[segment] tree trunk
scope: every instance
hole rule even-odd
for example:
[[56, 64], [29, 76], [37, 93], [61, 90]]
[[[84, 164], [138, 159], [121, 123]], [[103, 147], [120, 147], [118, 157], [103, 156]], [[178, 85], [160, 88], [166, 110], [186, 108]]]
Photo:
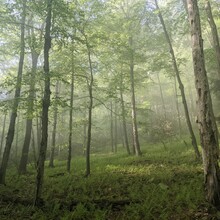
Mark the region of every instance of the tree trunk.
[[188, 107], [185, 94], [184, 87], [184, 86], [181, 79], [179, 70], [177, 64], [175, 55], [171, 41], [165, 25], [163, 18], [158, 5], [157, 0], [155, 0], [155, 3], [158, 11], [158, 15], [163, 28], [166, 39], [169, 46], [169, 48], [172, 59], [173, 66], [176, 76], [179, 86], [180, 91], [181, 93], [182, 101], [184, 108], [185, 115], [187, 124], [191, 138], [192, 144], [197, 158], [200, 158], [200, 154], [198, 148], [197, 142], [196, 139], [192, 126], [189, 114]]
[[51, 152], [50, 156], [49, 167], [53, 168], [54, 166], [54, 157], [56, 142], [56, 138], [57, 122], [57, 118], [58, 112], [57, 103], [59, 91], [59, 81], [56, 82], [55, 94], [54, 115], [54, 121], [52, 135], [52, 143]]
[[176, 81], [176, 77], [174, 77], [174, 84], [175, 98], [176, 107], [177, 113], [178, 122], [179, 132], [179, 136], [181, 139], [182, 129], [181, 121], [180, 114], [179, 106], [178, 97], [177, 88]]
[[39, 154], [41, 142], [41, 120], [38, 116], [36, 119], [37, 131], [37, 140], [38, 146], [37, 144], [38, 148], [38, 154]]
[[41, 144], [40, 148], [38, 161], [37, 166], [36, 187], [36, 191], [34, 204], [37, 205], [41, 205], [42, 203], [41, 195], [42, 191], [43, 180], [44, 172], [44, 164], [46, 156], [47, 147], [48, 135], [48, 114], [50, 103], [50, 81], [49, 60], [49, 51], [51, 47], [51, 40], [50, 31], [51, 27], [52, 7], [52, 0], [47, 0], [47, 14], [45, 32], [44, 54], [44, 78], [45, 82], [44, 93], [42, 111], [42, 127]]
[[134, 79], [134, 56], [133, 45], [133, 41], [132, 37], [130, 37], [129, 42], [130, 47], [131, 51], [130, 58], [130, 74], [131, 92], [131, 96], [132, 114], [132, 121], [133, 139], [134, 143], [135, 151], [136, 156], [140, 156], [141, 154], [140, 146], [139, 142], [138, 133], [137, 123], [136, 114], [136, 107], [135, 96]]
[[35, 142], [34, 131], [32, 127], [32, 136], [31, 134], [32, 140], [32, 147], [33, 151], [34, 163], [36, 169], [37, 161], [36, 150], [36, 146]]
[[[72, 48], [71, 61], [71, 89], [70, 106], [70, 112], [69, 131], [69, 139], [68, 154], [67, 167], [67, 171], [70, 172], [71, 166], [72, 150], [72, 141], [73, 125], [73, 106], [74, 90], [74, 80], [75, 76], [74, 59], [74, 48]], [[74, 45], [74, 42], [73, 43]]]
[[[114, 137], [115, 135], [114, 140], [114, 153], [117, 153], [118, 137], [118, 129], [117, 125], [118, 127], [117, 116], [115, 113], [115, 123], [114, 122], [115, 126], [115, 130], [114, 128], [115, 132], [115, 134]], [[117, 103], [115, 100], [115, 112], [116, 114], [117, 112]]]
[[[126, 121], [125, 112], [126, 114], [125, 109], [123, 94], [122, 89], [121, 87], [120, 91], [121, 106], [122, 110], [122, 117], [123, 129], [125, 144], [128, 155], [130, 155], [131, 152], [130, 151], [128, 137], [127, 130]], [[121, 85], [122, 87], [122, 76], [121, 78]]]
[[3, 121], [2, 132], [1, 137], [0, 152], [0, 159], [1, 159], [3, 147], [3, 145], [5, 137], [5, 130], [6, 122], [7, 114], [5, 113]]
[[19, 118], [20, 120], [19, 113], [17, 117], [16, 131], [15, 146], [15, 154], [14, 158], [15, 156], [16, 167], [18, 164], [17, 165], [18, 152], [18, 143], [19, 135], [20, 127], [19, 126], [20, 122]]
[[28, 102], [27, 117], [26, 122], [26, 126], [25, 137], [22, 150], [22, 153], [18, 170], [19, 174], [25, 174], [26, 172], [26, 170], [28, 159], [29, 148], [31, 139], [32, 124], [34, 107], [35, 91], [35, 78], [37, 67], [37, 65], [39, 54], [34, 51], [36, 50], [32, 50], [31, 54], [32, 56], [32, 67], [30, 84], [29, 91]]
[[197, 92], [198, 121], [200, 134], [201, 144], [203, 151], [203, 157], [204, 173], [206, 194], [207, 200], [214, 205], [218, 206], [220, 203], [220, 173], [218, 161], [219, 156], [217, 132], [216, 124], [215, 122], [211, 98], [205, 64], [203, 46], [203, 41], [202, 36], [198, 5], [197, 0], [187, 0], [187, 3], [189, 15], [189, 20], [191, 31], [192, 47], [193, 63], [195, 79], [195, 84]]
[[110, 106], [110, 126], [111, 140], [111, 150], [113, 154], [114, 151], [114, 142], [113, 127], [113, 110], [112, 101], [111, 99]]
[[219, 78], [220, 76], [220, 49], [218, 33], [215, 22], [213, 18], [211, 6], [209, 1], [207, 0], [206, 3], [206, 11], [208, 19], [209, 25], [210, 23], [211, 30], [213, 41], [213, 43], [216, 55], [217, 63], [217, 68]]
[[86, 172], [85, 176], [88, 177], [90, 174], [90, 155], [91, 143], [91, 139], [92, 121], [92, 117], [93, 99], [93, 84], [94, 80], [93, 75], [93, 70], [92, 66], [91, 53], [90, 47], [86, 38], [86, 43], [88, 54], [89, 65], [90, 73], [90, 82], [88, 82], [89, 97], [90, 101], [89, 104], [88, 121], [87, 139], [86, 157]]
[[18, 71], [17, 76], [16, 86], [14, 100], [11, 117], [10, 118], [9, 128], [8, 130], [4, 152], [0, 169], [0, 184], [5, 184], [5, 179], [7, 166], [10, 154], [12, 143], [14, 138], [15, 126], [16, 119], [17, 115], [17, 112], [21, 90], [22, 75], [23, 71], [23, 67], [25, 52], [25, 30], [26, 10], [26, 0], [23, 0], [22, 7], [22, 14], [21, 27], [20, 46], [20, 55]]

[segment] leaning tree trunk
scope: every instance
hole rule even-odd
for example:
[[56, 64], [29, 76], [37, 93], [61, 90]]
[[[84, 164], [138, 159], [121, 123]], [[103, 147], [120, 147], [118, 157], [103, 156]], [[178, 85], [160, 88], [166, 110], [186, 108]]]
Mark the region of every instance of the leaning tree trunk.
[[0, 149], [0, 158], [1, 160], [3, 145], [5, 137], [5, 129], [6, 123], [7, 113], [5, 113], [3, 121], [2, 130], [1, 138]]
[[92, 117], [93, 99], [93, 85], [94, 81], [93, 74], [93, 70], [91, 56], [91, 49], [88, 43], [87, 38], [86, 39], [86, 43], [88, 54], [89, 65], [90, 73], [90, 82], [88, 82], [89, 97], [90, 101], [89, 104], [88, 121], [87, 138], [86, 155], [86, 172], [85, 176], [88, 177], [90, 174], [90, 158], [91, 140], [92, 122]]
[[30, 85], [29, 89], [28, 104], [27, 114], [26, 125], [25, 137], [22, 150], [22, 155], [20, 161], [19, 168], [18, 170], [19, 174], [23, 174], [26, 173], [26, 168], [27, 166], [29, 149], [31, 138], [32, 124], [34, 107], [35, 91], [35, 78], [37, 67], [37, 65], [39, 54], [34, 50], [33, 49], [31, 53], [32, 57], [32, 67]]
[[197, 0], [187, 0], [188, 11], [189, 15], [189, 21], [191, 30], [192, 48], [193, 64], [194, 68], [195, 82], [197, 93], [198, 120], [201, 143], [203, 151], [203, 157], [204, 173], [206, 194], [207, 200], [214, 205], [218, 206], [220, 203], [220, 173], [218, 161], [219, 157], [218, 148], [217, 130], [215, 121], [214, 116], [211, 97], [205, 65], [203, 46], [203, 41], [202, 37], [200, 19], [198, 5]]
[[209, 25], [210, 23], [211, 30], [213, 41], [213, 45], [215, 50], [217, 62], [217, 68], [219, 78], [220, 76], [220, 51], [219, 38], [217, 28], [215, 22], [213, 18], [211, 6], [209, 1], [207, 0], [206, 3], [206, 11], [208, 19]]
[[12, 143], [14, 138], [15, 126], [16, 119], [17, 115], [17, 112], [21, 90], [22, 75], [25, 52], [25, 30], [26, 10], [26, 0], [23, 0], [23, 4], [21, 26], [20, 48], [20, 55], [18, 71], [17, 76], [16, 87], [15, 92], [14, 101], [12, 109], [12, 113], [10, 119], [9, 127], [6, 139], [6, 142], [4, 152], [0, 169], [0, 184], [5, 184], [5, 179], [7, 166], [10, 154]]
[[179, 86], [180, 91], [181, 93], [182, 101], [184, 108], [186, 120], [188, 128], [191, 138], [193, 147], [197, 158], [200, 158], [200, 154], [198, 148], [197, 142], [196, 139], [192, 126], [188, 109], [188, 107], [185, 94], [184, 86], [181, 79], [179, 70], [177, 64], [175, 55], [171, 41], [164, 22], [163, 17], [161, 13], [158, 5], [157, 0], [155, 0], [155, 2], [158, 13], [159, 18], [164, 31], [165, 36], [167, 41], [172, 59], [173, 66], [175, 73]]
[[43, 180], [44, 172], [44, 164], [46, 156], [48, 137], [48, 114], [50, 103], [50, 81], [49, 60], [49, 51], [51, 47], [51, 40], [50, 31], [51, 27], [52, 7], [52, 0], [47, 0], [47, 13], [46, 22], [45, 33], [44, 54], [44, 80], [45, 82], [44, 93], [42, 111], [42, 128], [41, 143], [37, 165], [36, 187], [36, 191], [34, 204], [37, 205], [41, 205], [42, 201], [41, 197], [42, 191]]
[[51, 152], [50, 156], [49, 167], [53, 168], [54, 166], [54, 156], [55, 152], [56, 140], [57, 124], [57, 118], [58, 112], [57, 103], [59, 91], [59, 81], [56, 82], [55, 92], [55, 96], [54, 111], [53, 129], [52, 134], [52, 143]]
[[175, 96], [175, 100], [177, 115], [178, 120], [179, 134], [179, 135], [181, 139], [182, 132], [182, 128], [180, 114], [179, 106], [178, 97], [177, 88], [176, 81], [176, 77], [174, 77], [174, 86]]
[[[72, 150], [72, 142], [73, 126], [73, 106], [74, 90], [74, 81], [75, 75], [74, 58], [74, 48], [72, 48], [71, 61], [71, 89], [70, 106], [69, 125], [69, 141], [68, 152], [67, 167], [67, 171], [70, 172], [71, 166]], [[71, 46], [74, 46], [74, 42], [73, 45]]]
[[132, 114], [132, 121], [133, 139], [135, 150], [135, 152], [136, 156], [140, 156], [141, 154], [140, 146], [139, 142], [138, 131], [137, 125], [136, 112], [136, 105], [135, 96], [134, 79], [134, 59], [133, 42], [132, 37], [130, 37], [129, 41], [130, 49], [131, 47], [130, 62], [130, 74], [131, 92], [131, 96]]

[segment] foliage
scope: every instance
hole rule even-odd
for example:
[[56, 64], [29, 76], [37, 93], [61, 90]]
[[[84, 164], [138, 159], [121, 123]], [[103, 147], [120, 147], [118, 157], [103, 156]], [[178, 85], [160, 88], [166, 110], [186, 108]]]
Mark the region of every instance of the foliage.
[[72, 165], [73, 169], [71, 174], [66, 174], [65, 161], [56, 161], [57, 166], [53, 169], [46, 168], [46, 175], [44, 192], [45, 206], [43, 209], [31, 207], [32, 197], [34, 190], [34, 175], [35, 171], [30, 166], [30, 171], [28, 175], [24, 176], [18, 176], [15, 169], [10, 169], [7, 187], [0, 186], [1, 201], [1, 210], [0, 215], [1, 219], [10, 219], [8, 218], [24, 219], [27, 217], [31, 219], [140, 219], [194, 219], [197, 215], [201, 218], [206, 216], [215, 217], [214, 213], [210, 214], [206, 213], [208, 209], [213, 212], [205, 202], [202, 187], [202, 181], [203, 177], [202, 166], [199, 162], [196, 162], [192, 150], [188, 150], [185, 145], [173, 141], [165, 152], [161, 145], [152, 145], [144, 148], [144, 154], [141, 158], [129, 157], [122, 153], [115, 155], [92, 155], [92, 175], [88, 178], [83, 178], [84, 170], [84, 158], [80, 157], [75, 157]]

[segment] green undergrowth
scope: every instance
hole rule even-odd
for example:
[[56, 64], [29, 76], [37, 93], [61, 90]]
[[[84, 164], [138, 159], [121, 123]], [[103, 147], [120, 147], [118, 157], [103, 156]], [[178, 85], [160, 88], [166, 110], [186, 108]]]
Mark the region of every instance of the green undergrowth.
[[48, 162], [45, 166], [45, 175], [43, 193], [43, 197], [45, 204], [42, 208], [32, 207], [35, 190], [35, 169], [30, 165], [28, 175], [18, 176], [16, 169], [10, 168], [7, 174], [7, 186], [0, 186], [0, 219], [40, 219], [44, 220], [51, 219], [75, 220], [92, 219], [102, 220], [107, 219], [117, 220], [168, 219], [218, 219], [218, 213], [205, 202], [203, 186], [203, 172], [201, 162], [196, 161], [193, 151], [185, 146], [181, 143], [175, 143], [168, 145], [166, 150], [160, 145], [144, 146], [142, 157], [128, 156], [124, 153], [122, 148], [119, 154], [91, 155], [91, 175], [87, 178], [84, 177], [85, 169], [85, 159], [82, 157], [74, 157], [72, 163], [72, 169], [70, 175], [66, 171], [66, 161], [55, 161], [56, 168], [48, 168]]

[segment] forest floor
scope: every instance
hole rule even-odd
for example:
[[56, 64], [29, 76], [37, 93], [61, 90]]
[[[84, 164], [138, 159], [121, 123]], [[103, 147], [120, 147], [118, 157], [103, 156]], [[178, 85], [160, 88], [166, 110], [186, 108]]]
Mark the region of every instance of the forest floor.
[[33, 200], [35, 189], [35, 171], [33, 166], [29, 166], [29, 173], [18, 177], [16, 169], [10, 168], [7, 173], [6, 186], [0, 186], [0, 220], [8, 219], [17, 220], [32, 219], [41, 220], [54, 220], [58, 219], [67, 220], [81, 220], [85, 219], [92, 220], [132, 220], [171, 219], [175, 220], [182, 219], [220, 219], [220, 213], [210, 206], [205, 202], [203, 186], [203, 171], [201, 163], [196, 161], [192, 150], [186, 148], [183, 143], [174, 143], [167, 146], [166, 150], [160, 145], [146, 146], [143, 150], [143, 156], [138, 158], [133, 156], [128, 156], [124, 153], [112, 154], [101, 154], [91, 155], [91, 175], [87, 178], [84, 177], [85, 167], [85, 159], [82, 157], [73, 158], [71, 175], [66, 172], [66, 161], [55, 161], [56, 168], [50, 168], [46, 165], [44, 187], [43, 191], [45, 204], [42, 208], [33, 207]]

